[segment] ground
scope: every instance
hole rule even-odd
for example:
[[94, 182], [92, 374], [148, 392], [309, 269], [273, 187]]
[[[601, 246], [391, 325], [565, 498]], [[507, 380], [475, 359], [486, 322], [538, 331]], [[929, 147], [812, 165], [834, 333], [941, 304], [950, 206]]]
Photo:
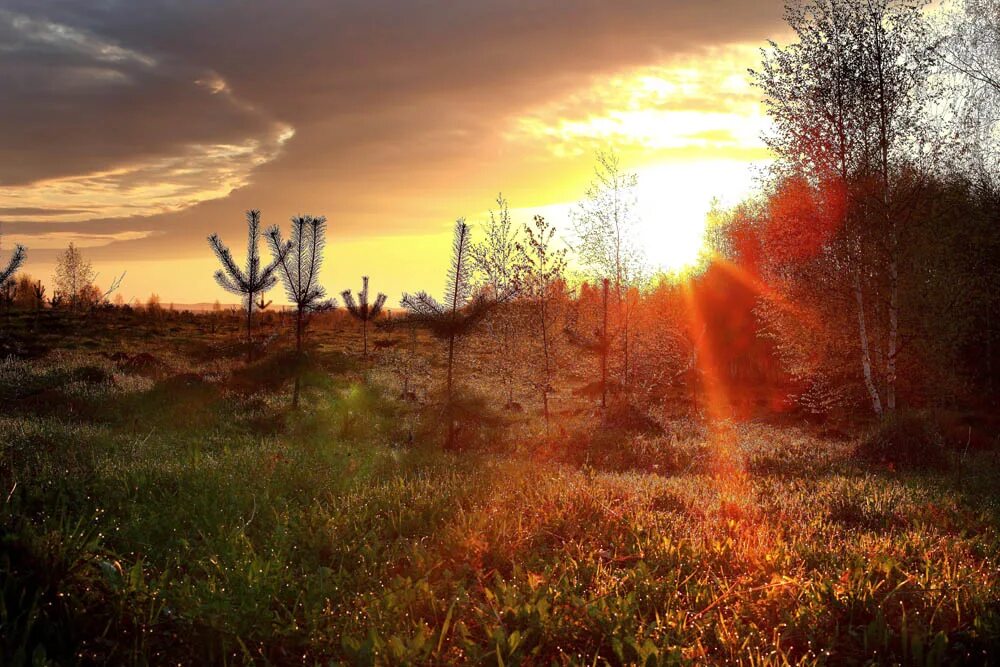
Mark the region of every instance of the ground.
[[[210, 326], [207, 320], [105, 316], [85, 319], [45, 314], [41, 322], [17, 315], [3, 323], [8, 356], [0, 365], [0, 474], [2, 506], [0, 661], [6, 664], [258, 662], [280, 664], [719, 664], [989, 663], [1000, 655], [999, 452], [989, 448], [954, 453], [946, 467], [909, 471], [855, 457], [858, 436], [824, 433], [805, 424], [704, 423], [696, 418], [667, 420], [664, 433], [597, 433], [582, 409], [563, 410], [581, 417], [545, 437], [529, 395], [524, 414], [493, 413], [460, 432], [471, 444], [462, 451], [442, 451], [440, 417], [424, 392], [404, 401], [392, 370], [359, 358], [359, 332], [342, 322], [314, 332], [300, 410], [290, 410], [292, 364], [278, 341], [252, 365], [241, 360], [236, 320]], [[437, 360], [434, 343], [421, 336], [421, 353]]]

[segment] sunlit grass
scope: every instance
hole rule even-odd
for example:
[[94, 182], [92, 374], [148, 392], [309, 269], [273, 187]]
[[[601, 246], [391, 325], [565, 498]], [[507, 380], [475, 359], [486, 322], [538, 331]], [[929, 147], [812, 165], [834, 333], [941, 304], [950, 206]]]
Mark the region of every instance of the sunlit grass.
[[[15, 412], [0, 419], [6, 560], [2, 563], [7, 656], [42, 642], [55, 658], [68, 646], [95, 661], [201, 662], [205, 661], [540, 664], [669, 663], [822, 664], [880, 659], [933, 664], [955, 659], [981, 662], [1000, 636], [996, 482], [1000, 468], [994, 452], [973, 453], [957, 473], [904, 473], [865, 464], [854, 457], [855, 440], [826, 441], [798, 429], [729, 423], [718, 429], [680, 420], [664, 435], [608, 433], [603, 441], [575, 431], [543, 449], [529, 429], [496, 452], [443, 453], [415, 413], [377, 383], [382, 376], [329, 351], [321, 354], [304, 394], [307, 410], [289, 413], [287, 388], [251, 391], [248, 381], [269, 385], [278, 370], [269, 359], [249, 367], [170, 358], [174, 375], [209, 373], [204, 384], [151, 380], [149, 385], [128, 382], [96, 352], [82, 352], [0, 373], [3, 392], [25, 379], [44, 384], [76, 376], [82, 411], [72, 416]], [[43, 613], [15, 602], [35, 580], [39, 602], [59, 601]], [[238, 393], [225, 387], [231, 372], [243, 377]], [[108, 378], [83, 368], [107, 368]]]

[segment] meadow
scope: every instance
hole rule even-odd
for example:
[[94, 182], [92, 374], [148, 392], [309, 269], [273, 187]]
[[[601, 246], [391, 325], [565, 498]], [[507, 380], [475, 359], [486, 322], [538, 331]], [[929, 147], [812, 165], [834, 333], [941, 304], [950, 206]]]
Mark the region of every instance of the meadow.
[[[560, 425], [546, 436], [536, 400], [522, 396], [523, 411], [503, 410], [474, 362], [461, 381], [471, 388], [458, 448], [445, 450], [430, 375], [442, 366], [439, 345], [422, 331], [417, 341], [429, 374], [403, 392], [382, 344], [363, 359], [357, 325], [335, 317], [311, 327], [309, 360], [298, 366], [278, 342], [249, 365], [243, 361], [238, 317], [161, 313], [157, 318], [113, 310], [86, 318], [46, 311], [37, 329], [29, 314], [7, 315], [0, 375], [0, 541], [0, 662], [7, 664], [754, 664], [990, 664], [1000, 652], [1000, 450], [991, 443], [958, 443], [931, 466], [899, 466], [858, 456], [866, 427], [835, 429], [796, 419], [710, 420], [695, 407], [658, 416], [658, 429], [602, 426], [585, 399], [565, 389], [552, 397]], [[292, 376], [302, 376], [303, 407], [290, 408]]]

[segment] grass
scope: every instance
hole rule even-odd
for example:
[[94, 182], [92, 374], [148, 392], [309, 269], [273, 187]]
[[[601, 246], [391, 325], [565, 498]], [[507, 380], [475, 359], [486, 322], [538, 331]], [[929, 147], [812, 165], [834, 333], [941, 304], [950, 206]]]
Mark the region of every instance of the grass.
[[[290, 387], [273, 355], [245, 369], [237, 359], [215, 359], [190, 345], [127, 338], [118, 329], [28, 360], [7, 360], [0, 366], [1, 442], [0, 662], [7, 664], [133, 663], [410, 664], [744, 664], [989, 663], [1000, 652], [999, 461], [997, 450], [969, 451], [962, 465], [940, 470], [895, 469], [854, 456], [857, 440], [822, 440], [805, 429], [754, 424], [704, 425], [678, 422], [663, 433], [610, 433], [592, 439], [578, 423], [546, 441], [532, 419], [513, 415], [504, 446], [441, 452], [431, 409], [400, 401], [387, 373], [371, 370], [323, 339], [304, 381], [307, 410], [289, 412]], [[147, 349], [165, 364], [155, 378], [126, 370], [105, 356], [113, 342], [131, 353]], [[172, 335], [202, 338], [190, 324]]]

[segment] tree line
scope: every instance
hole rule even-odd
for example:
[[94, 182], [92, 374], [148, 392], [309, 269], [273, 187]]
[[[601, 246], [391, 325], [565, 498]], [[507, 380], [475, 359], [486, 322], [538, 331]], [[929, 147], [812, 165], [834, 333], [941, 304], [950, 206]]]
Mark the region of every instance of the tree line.
[[[543, 216], [517, 226], [502, 195], [476, 240], [474, 227], [461, 218], [455, 223], [452, 256], [441, 301], [424, 292], [402, 295], [403, 321], [424, 328], [444, 343], [444, 405], [453, 405], [465, 347], [476, 347], [478, 360], [502, 390], [507, 409], [518, 410], [517, 395], [535, 395], [548, 428], [553, 396], [566, 391], [556, 379], [568, 371], [593, 380], [573, 391], [594, 398], [606, 419], [682, 396], [694, 403], [710, 383], [766, 387], [770, 404], [817, 414], [843, 413], [890, 417], [903, 408], [995, 401], [1000, 287], [1000, 8], [999, 0], [964, 0], [942, 15], [927, 12], [927, 3], [904, 0], [806, 0], [786, 6], [786, 19], [795, 37], [787, 46], [769, 42], [751, 75], [773, 124], [765, 138], [775, 157], [755, 196], [729, 209], [712, 211], [710, 223], [711, 260], [703, 273], [677, 281], [650, 271], [637, 241], [636, 178], [611, 151], [598, 154], [594, 179], [572, 217], [572, 232], [564, 244]], [[267, 306], [264, 295], [280, 282], [294, 310], [295, 351], [300, 357], [310, 317], [337, 307], [319, 281], [327, 230], [324, 216], [295, 216], [286, 240], [278, 226], [262, 230], [259, 210], [247, 212], [247, 261], [241, 268], [217, 234], [208, 239], [222, 267], [214, 276], [220, 286], [241, 297], [246, 317], [247, 360], [253, 360], [253, 314]], [[57, 278], [59, 297], [77, 304], [101, 299], [91, 272], [71, 244]], [[340, 292], [347, 312], [360, 323], [363, 357], [369, 357], [369, 328], [385, 319], [386, 294], [370, 297], [367, 275], [359, 293]], [[5, 285], [24, 261], [25, 250], [18, 246], [0, 278]], [[397, 354], [406, 394], [413, 365]], [[44, 289], [40, 283], [16, 288], [25, 294]], [[259, 253], [262, 236], [270, 252], [267, 261]], [[578, 280], [570, 268], [571, 255], [581, 269]]]

